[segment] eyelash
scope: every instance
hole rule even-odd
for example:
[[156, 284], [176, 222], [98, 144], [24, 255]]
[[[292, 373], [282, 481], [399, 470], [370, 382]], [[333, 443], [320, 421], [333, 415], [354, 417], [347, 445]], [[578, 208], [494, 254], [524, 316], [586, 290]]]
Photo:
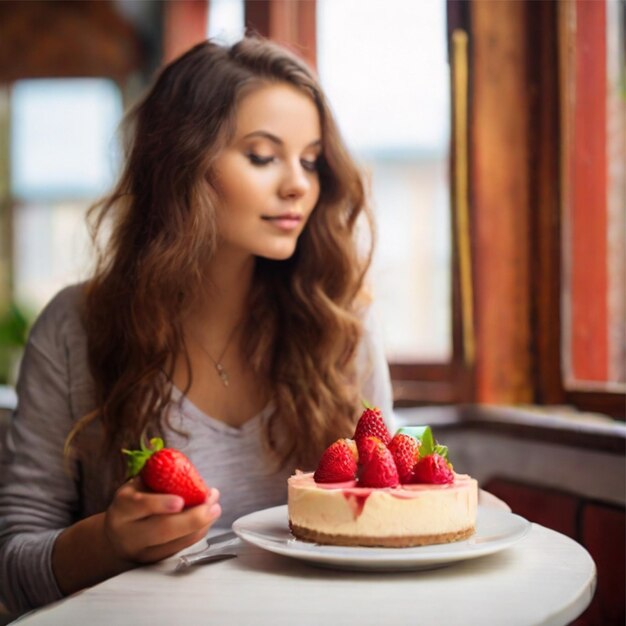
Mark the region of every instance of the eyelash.
[[305, 170], [306, 170], [313, 173], [318, 172], [319, 166], [319, 159], [317, 159], [314, 161], [301, 160], [301, 164]]
[[253, 153], [249, 153], [247, 156], [249, 160], [253, 165], [260, 166], [268, 165], [270, 163], [274, 161], [275, 157], [271, 156], [269, 157], [262, 157]]
[[[253, 165], [261, 167], [269, 164], [275, 161], [275, 157], [271, 156], [267, 157], [262, 157], [253, 153], [249, 153], [247, 156], [249, 160]], [[301, 164], [304, 169], [309, 172], [317, 172], [318, 168], [319, 160], [316, 159], [315, 161], [301, 160]]]

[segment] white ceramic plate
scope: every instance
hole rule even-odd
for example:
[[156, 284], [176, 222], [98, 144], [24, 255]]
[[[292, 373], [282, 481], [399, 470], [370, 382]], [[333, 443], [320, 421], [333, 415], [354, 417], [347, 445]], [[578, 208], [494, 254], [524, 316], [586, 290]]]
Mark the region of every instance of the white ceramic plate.
[[331, 546], [305, 542], [294, 538], [289, 529], [287, 507], [284, 505], [259, 511], [239, 518], [233, 525], [234, 532], [247, 542], [274, 553], [310, 562], [316, 565], [333, 568], [357, 570], [384, 570], [389, 571], [431, 569], [451, 564], [460, 561], [488, 555], [510, 547], [524, 537], [531, 525], [526, 519], [506, 511], [478, 506], [476, 534], [467, 540], [452, 543], [408, 548], [384, 548]]

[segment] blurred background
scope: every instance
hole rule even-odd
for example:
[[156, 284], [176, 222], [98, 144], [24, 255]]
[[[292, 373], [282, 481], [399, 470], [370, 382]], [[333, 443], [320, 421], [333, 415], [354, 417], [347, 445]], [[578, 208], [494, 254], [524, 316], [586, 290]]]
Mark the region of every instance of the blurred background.
[[[0, 312], [22, 330], [61, 287], [89, 276], [92, 258], [84, 218], [87, 207], [110, 187], [121, 165], [116, 131], [125, 109], [139, 97], [160, 66], [206, 36], [232, 43], [250, 29], [286, 44], [315, 67], [337, 115], [344, 137], [367, 175], [378, 225], [376, 254], [372, 277], [399, 404], [437, 404], [472, 401], [513, 404], [566, 404], [623, 418], [623, 393], [626, 380], [625, 291], [624, 4], [615, 0], [520, 3], [516, 17], [506, 3], [393, 0], [385, 10], [382, 0], [253, 1], [236, 0], [0, 2]], [[468, 75], [466, 91], [453, 85], [454, 31], [470, 33], [468, 49], [457, 39], [457, 76]], [[3, 355], [0, 380], [10, 384], [15, 379], [16, 359]], [[4, 328], [2, 348], [20, 341]], [[490, 4], [503, 14], [482, 16]], [[492, 50], [485, 37], [497, 37]]]
[[378, 228], [376, 254], [371, 277], [391, 368], [398, 418], [406, 423], [432, 423], [455, 452], [455, 465], [473, 474], [522, 515], [572, 536], [590, 549], [601, 573], [595, 602], [577, 623], [624, 624], [624, 559], [614, 559], [615, 549], [624, 556], [626, 335], [626, 142], [625, 9], [623, 0], [186, 0], [4, 1], [0, 1], [0, 385], [0, 403], [10, 410], [21, 350], [33, 318], [61, 287], [88, 278], [92, 262], [85, 211], [115, 180], [121, 157], [116, 131], [123, 115], [164, 64], [208, 36], [230, 44], [250, 29], [287, 46], [314, 66], [327, 93], [345, 139], [366, 174]]

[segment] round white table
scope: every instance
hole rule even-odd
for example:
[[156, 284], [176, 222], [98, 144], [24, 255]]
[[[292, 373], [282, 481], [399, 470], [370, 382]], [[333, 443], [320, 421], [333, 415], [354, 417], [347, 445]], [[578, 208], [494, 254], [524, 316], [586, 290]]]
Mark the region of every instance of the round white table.
[[19, 626], [112, 626], [244, 625], [301, 626], [325, 624], [340, 625], [420, 624], [435, 625], [567, 625], [586, 609], [595, 592], [596, 574], [594, 562], [582, 546], [559, 533], [533, 523], [528, 534], [512, 547], [498, 553], [432, 570], [400, 573], [356, 572], [322, 569], [245, 544], [238, 557], [230, 560], [197, 566], [183, 573], [174, 574], [175, 558], [127, 572], [59, 602], [23, 616], [19, 621]]

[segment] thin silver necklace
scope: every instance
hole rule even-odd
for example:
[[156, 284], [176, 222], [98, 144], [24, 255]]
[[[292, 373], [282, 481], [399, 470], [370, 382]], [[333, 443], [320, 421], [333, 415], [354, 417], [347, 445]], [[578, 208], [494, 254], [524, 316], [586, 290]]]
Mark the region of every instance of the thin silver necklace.
[[209, 358], [213, 364], [219, 377], [225, 387], [229, 387], [229, 375], [222, 362], [223, 359], [231, 343], [240, 324], [236, 324], [233, 328], [222, 351], [217, 360], [213, 357], [203, 344], [196, 337], [196, 343]]

